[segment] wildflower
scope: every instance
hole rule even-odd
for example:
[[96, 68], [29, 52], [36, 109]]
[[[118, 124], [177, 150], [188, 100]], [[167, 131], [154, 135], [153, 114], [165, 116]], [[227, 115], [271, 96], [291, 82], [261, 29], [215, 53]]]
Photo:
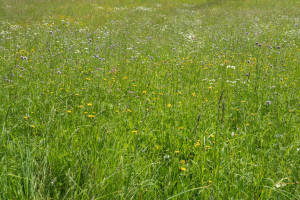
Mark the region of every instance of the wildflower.
[[248, 123], [246, 123], [246, 126], [249, 127], [251, 125]]
[[184, 172], [185, 170], [186, 172], [186, 168], [182, 167], [179, 169]]
[[293, 111], [291, 110], [287, 111], [290, 113]]
[[146, 91], [141, 92], [144, 94], [146, 94]]
[[129, 109], [127, 109], [127, 112], [133, 112]]
[[242, 103], [246, 103], [246, 101], [242, 101]]
[[131, 132], [137, 134], [138, 132], [139, 131], [135, 130]]
[[69, 114], [73, 111], [70, 110], [68, 110], [67, 113]]
[[83, 108], [84, 106], [83, 105], [79, 105], [78, 108]]
[[225, 68], [229, 69], [227, 68], [235, 69], [235, 66], [231, 66], [229, 65]]
[[84, 112], [84, 114], [87, 114], [87, 112]]
[[32, 128], [35, 128], [35, 125], [31, 125]]
[[168, 104], [167, 107], [170, 108], [171, 106], [171, 104]]
[[272, 123], [270, 122], [268, 124], [270, 127]]
[[264, 104], [268, 105], [266, 106], [271, 105], [271, 101], [266, 101], [266, 103]]
[[179, 150], [175, 150], [175, 152], [177, 155], [180, 151]]
[[211, 138], [215, 137], [213, 134], [209, 137], [213, 137]]
[[180, 162], [181, 164], [185, 164], [187, 162], [185, 160], [181, 160]]
[[179, 130], [183, 130], [185, 128], [183, 127], [179, 127]]
[[117, 113], [119, 113], [119, 110], [114, 111]]
[[209, 182], [210, 184], [213, 183], [210, 179]]
[[88, 115], [88, 118], [95, 118], [95, 115]]
[[24, 116], [24, 119], [27, 120], [29, 118], [26, 116]]
[[155, 148], [158, 149], [160, 147], [157, 145], [155, 145]]
[[79, 94], [75, 94], [75, 96], [79, 96]]
[[240, 109], [236, 109], [237, 113], [239, 110]]
[[196, 93], [192, 93], [192, 96], [195, 97], [196, 97]]
[[206, 148], [209, 149], [211, 147], [208, 145], [206, 145]]
[[87, 106], [92, 106], [92, 103], [88, 103]]

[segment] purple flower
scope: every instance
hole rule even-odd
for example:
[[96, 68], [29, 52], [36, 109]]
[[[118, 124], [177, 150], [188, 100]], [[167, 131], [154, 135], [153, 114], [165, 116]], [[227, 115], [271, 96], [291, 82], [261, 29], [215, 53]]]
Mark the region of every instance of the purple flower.
[[269, 106], [267, 105], [271, 105], [271, 101], [266, 101], [266, 105]]
[[280, 46], [277, 46], [277, 49], [280, 49]]
[[57, 71], [57, 74], [61, 74], [61, 72], [59, 71]]

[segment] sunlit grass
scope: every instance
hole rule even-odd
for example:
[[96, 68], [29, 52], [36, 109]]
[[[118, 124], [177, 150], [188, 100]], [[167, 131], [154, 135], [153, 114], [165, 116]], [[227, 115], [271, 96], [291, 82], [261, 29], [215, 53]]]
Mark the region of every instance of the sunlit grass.
[[300, 148], [299, 85], [299, 3], [291, 1], [181, 1], [37, 1], [1, 1], [0, 14], [0, 85], [0, 120], [1, 126], [0, 149], [0, 189], [1, 199], [267, 199], [299, 199], [299, 154]]

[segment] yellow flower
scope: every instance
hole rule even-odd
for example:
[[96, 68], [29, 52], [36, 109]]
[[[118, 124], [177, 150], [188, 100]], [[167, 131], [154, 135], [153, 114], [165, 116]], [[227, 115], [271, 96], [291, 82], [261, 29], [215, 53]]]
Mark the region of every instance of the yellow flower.
[[246, 123], [246, 126], [249, 127], [251, 125], [248, 123]]
[[184, 172], [185, 170], [186, 172], [186, 168], [182, 167], [179, 169]]
[[239, 109], [236, 109], [236, 111], [239, 111]]
[[192, 96], [195, 97], [196, 97], [196, 93], [192, 93]]
[[83, 108], [84, 106], [83, 105], [79, 105], [78, 108]]
[[25, 120], [29, 118], [27, 117], [26, 115], [24, 118]]
[[146, 91], [141, 92], [144, 94], [146, 94]]
[[127, 109], [127, 112], [133, 112], [129, 109]]
[[160, 147], [157, 145], [155, 145], [155, 148], [158, 149]]
[[84, 112], [84, 114], [87, 114], [87, 112]]
[[180, 162], [181, 164], [185, 164], [187, 162], [185, 160], [181, 160]]
[[209, 149], [211, 147], [208, 145], [206, 145], [206, 148]]
[[79, 96], [79, 94], [75, 94], [75, 96]]
[[209, 182], [209, 183], [213, 183], [210, 179]]
[[246, 101], [242, 101], [242, 103], [246, 103]]
[[135, 130], [131, 132], [137, 134], [138, 132], [139, 131]]
[[168, 104], [167, 107], [170, 108], [171, 106], [171, 104]]
[[32, 128], [35, 128], [35, 125], [31, 125]]
[[177, 155], [180, 151], [179, 150], [175, 150], [175, 152]]
[[73, 111], [70, 110], [68, 110], [67, 113], [69, 114]]
[[91, 106], [92, 106], [92, 103], [89, 103], [86, 105]]
[[270, 127], [272, 123], [270, 122], [268, 124]]
[[96, 116], [94, 115], [88, 115], [88, 118], [94, 118]]
[[213, 134], [209, 137], [213, 137], [211, 138], [215, 137]]
[[179, 127], [180, 130], [183, 130], [185, 128], [183, 127]]
[[92, 80], [90, 78], [86, 78], [87, 82], [88, 81]]
[[114, 111], [117, 113], [119, 113], [119, 110]]

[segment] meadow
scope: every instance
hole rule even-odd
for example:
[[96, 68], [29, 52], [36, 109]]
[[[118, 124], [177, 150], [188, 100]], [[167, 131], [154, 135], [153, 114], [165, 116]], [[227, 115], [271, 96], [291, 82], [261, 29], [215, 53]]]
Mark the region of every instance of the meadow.
[[300, 45], [300, 32], [299, 25], [300, 2], [295, 0], [278, 1], [274, 0], [223, 0], [115, 0], [77, 0], [0, 0], [0, 173], [0, 199], [179, 199], [300, 199], [300, 65], [299, 61]]

